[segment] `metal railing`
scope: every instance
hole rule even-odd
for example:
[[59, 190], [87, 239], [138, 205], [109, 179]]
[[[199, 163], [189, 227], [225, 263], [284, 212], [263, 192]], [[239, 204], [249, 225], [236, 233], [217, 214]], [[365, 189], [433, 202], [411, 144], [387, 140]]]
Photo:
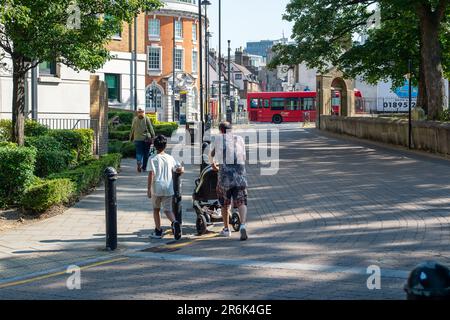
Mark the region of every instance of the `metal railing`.
[[44, 118], [39, 118], [37, 121], [41, 124], [46, 126], [50, 129], [66, 129], [70, 130], [79, 129], [94, 129], [98, 122], [97, 120], [85, 119], [66, 119]]

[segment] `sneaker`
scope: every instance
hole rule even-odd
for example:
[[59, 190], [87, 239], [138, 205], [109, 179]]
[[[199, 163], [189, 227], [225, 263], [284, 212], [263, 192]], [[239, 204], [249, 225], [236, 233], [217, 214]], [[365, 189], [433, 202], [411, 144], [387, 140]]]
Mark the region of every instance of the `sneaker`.
[[172, 229], [175, 240], [180, 240], [182, 236], [182, 231], [181, 226], [179, 222], [175, 221], [172, 225]]
[[247, 233], [246, 228], [241, 228], [240, 231], [240, 239], [241, 241], [245, 241], [249, 238], [248, 237]]
[[231, 231], [228, 229], [224, 228], [220, 233], [220, 236], [223, 237], [227, 237], [227, 238], [231, 237]]
[[155, 239], [162, 239], [163, 237], [163, 229], [159, 230], [155, 228], [154, 232], [150, 235], [150, 238]]

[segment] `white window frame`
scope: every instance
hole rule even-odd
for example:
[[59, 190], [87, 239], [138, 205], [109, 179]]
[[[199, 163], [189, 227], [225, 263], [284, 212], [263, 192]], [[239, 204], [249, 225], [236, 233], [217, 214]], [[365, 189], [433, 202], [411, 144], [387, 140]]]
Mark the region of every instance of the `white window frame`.
[[[149, 40], [157, 40], [159, 41], [161, 37], [161, 20], [157, 18], [154, 17], [148, 20], [148, 34]], [[158, 25], [157, 30], [158, 28], [158, 34], [151, 34], [151, 29], [152, 31], [151, 24], [152, 21], [157, 21]]]
[[[185, 51], [183, 47], [176, 47], [175, 54], [175, 63], [176, 61], [176, 53], [177, 51], [181, 51], [181, 69], [175, 68], [176, 71], [184, 71], [185, 67], [184, 65], [185, 55]], [[175, 65], [176, 67], [176, 62]]]
[[197, 44], [198, 38], [198, 27], [196, 22], [193, 22], [192, 25], [192, 37], [194, 45], [196, 42]]
[[[194, 74], [198, 74], [199, 70], [199, 55], [197, 50], [195, 49], [193, 49], [192, 52], [192, 73]], [[196, 58], [194, 61], [194, 56], [196, 53]], [[194, 68], [195, 65], [195, 70]]]
[[[152, 46], [148, 46], [147, 51], [147, 68], [149, 73], [153, 74], [157, 74], [157, 75], [161, 74], [162, 70], [163, 52], [163, 48], [160, 46], [154, 45], [150, 45]], [[159, 67], [158, 69], [150, 68], [150, 53], [151, 49], [159, 49], [160, 55], [159, 63]]]
[[[175, 20], [175, 26], [174, 24], [175, 32], [175, 37], [176, 41], [183, 41], [183, 32], [184, 34], [183, 25], [183, 20], [181, 19], [177, 19], [179, 20]], [[177, 30], [181, 31], [181, 36], [177, 34]], [[177, 25], [178, 25], [182, 28], [178, 29], [177, 29]]]

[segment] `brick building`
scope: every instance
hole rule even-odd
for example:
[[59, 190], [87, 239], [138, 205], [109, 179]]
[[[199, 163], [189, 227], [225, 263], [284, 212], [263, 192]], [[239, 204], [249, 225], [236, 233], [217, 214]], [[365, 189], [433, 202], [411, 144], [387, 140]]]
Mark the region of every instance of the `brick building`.
[[146, 93], [146, 111], [157, 111], [160, 120], [177, 121], [200, 121], [199, 98], [199, 36], [198, 5], [197, 0], [164, 0], [165, 5], [157, 11], [147, 13], [145, 26], [146, 32], [145, 42], [147, 50]]

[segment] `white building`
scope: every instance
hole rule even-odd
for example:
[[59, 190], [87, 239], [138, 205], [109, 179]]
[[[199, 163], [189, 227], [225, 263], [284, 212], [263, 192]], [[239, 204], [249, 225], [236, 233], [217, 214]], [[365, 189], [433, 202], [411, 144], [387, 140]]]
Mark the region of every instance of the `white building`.
[[[90, 119], [90, 87], [89, 83], [90, 77], [90, 72], [77, 72], [72, 69], [60, 64], [50, 63], [41, 63], [38, 68], [37, 94], [38, 116], [41, 119]], [[10, 119], [12, 116], [12, 103], [13, 87], [11, 59], [5, 58], [1, 63], [6, 63], [6, 67], [0, 68], [0, 119]], [[26, 85], [26, 106], [27, 112], [31, 112], [31, 75], [29, 75]]]

